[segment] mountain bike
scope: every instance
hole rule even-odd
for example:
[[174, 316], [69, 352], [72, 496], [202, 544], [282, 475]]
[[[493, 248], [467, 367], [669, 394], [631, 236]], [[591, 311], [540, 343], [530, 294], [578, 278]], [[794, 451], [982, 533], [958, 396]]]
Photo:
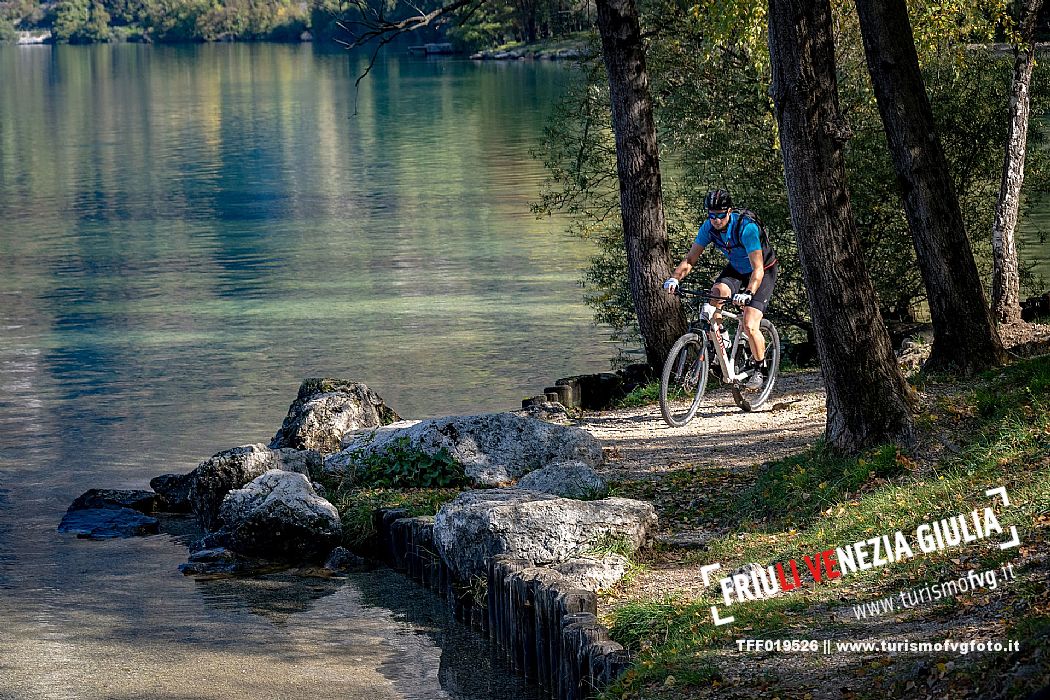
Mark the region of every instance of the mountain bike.
[[[716, 309], [709, 319], [701, 312], [701, 304], [706, 300], [732, 302], [731, 298], [713, 297], [706, 291], [700, 292], [679, 287], [675, 293], [682, 297], [690, 318], [689, 331], [678, 339], [669, 352], [662, 371], [660, 390], [660, 408], [665, 421], [672, 427], [683, 427], [694, 417], [707, 387], [709, 374], [713, 374], [731, 389], [735, 403], [745, 412], [758, 408], [768, 400], [777, 379], [781, 352], [779, 335], [774, 325], [765, 317], [760, 321], [760, 331], [765, 341], [766, 376], [760, 386], [748, 389], [747, 384], [753, 373], [744, 369], [751, 355], [747, 331], [738, 314], [724, 309]], [[711, 367], [712, 355], [718, 363]]]

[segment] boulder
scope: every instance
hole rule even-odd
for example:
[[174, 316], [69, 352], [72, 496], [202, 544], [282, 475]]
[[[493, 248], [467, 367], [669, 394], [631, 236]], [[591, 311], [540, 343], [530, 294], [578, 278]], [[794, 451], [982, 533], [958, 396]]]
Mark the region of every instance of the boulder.
[[523, 409], [514, 414], [524, 417], [533, 418], [547, 422], [564, 425], [572, 424], [572, 418], [567, 409], [562, 403], [547, 401], [545, 395], [542, 401], [537, 397], [522, 401]]
[[625, 576], [628, 569], [628, 559], [614, 552], [604, 556], [588, 556], [571, 559], [552, 568], [562, 574], [574, 583], [578, 587], [595, 592], [609, 588]]
[[166, 474], [153, 478], [150, 482], [150, 486], [157, 494], [157, 509], [167, 512], [191, 512], [191, 506], [189, 496], [191, 481], [190, 474]]
[[359, 429], [381, 426], [400, 420], [396, 412], [386, 406], [382, 398], [362, 383], [336, 379], [306, 379], [300, 387], [297, 398], [291, 405], [282, 426], [268, 446], [273, 449], [286, 448], [315, 450], [323, 454], [339, 452], [341, 438], [347, 433]]
[[260, 444], [242, 446], [221, 452], [202, 463], [188, 475], [190, 484], [188, 498], [192, 509], [200, 525], [207, 530], [217, 529], [217, 515], [224, 498], [230, 490], [240, 488], [265, 472], [276, 469], [305, 474], [320, 469], [322, 463], [320, 454], [314, 450], [272, 449]]
[[564, 497], [585, 500], [603, 497], [608, 494], [608, 486], [604, 479], [585, 463], [577, 461], [555, 463], [529, 473], [522, 477], [515, 486], [516, 488], [546, 493]]
[[154, 512], [157, 494], [150, 491], [138, 490], [90, 489], [73, 501], [68, 511], [105, 508], [114, 509], [126, 508], [148, 514]]
[[493, 486], [504, 485], [534, 470], [558, 461], [579, 461], [592, 466], [601, 464], [603, 457], [600, 443], [593, 435], [577, 427], [562, 426], [509, 413], [445, 417], [420, 421], [405, 421], [350, 435], [344, 439], [342, 451], [325, 459], [325, 471], [350, 476], [361, 459], [373, 455], [383, 456], [400, 444], [433, 455], [444, 449], [463, 467], [467, 476], [474, 485]]
[[435, 545], [443, 559], [461, 581], [486, 575], [488, 562], [495, 555], [506, 554], [533, 561], [537, 565], [559, 564], [576, 557], [607, 538], [622, 540], [630, 553], [640, 548], [656, 528], [657, 518], [652, 504], [624, 498], [610, 498], [593, 501], [579, 501], [542, 493], [515, 489], [487, 489], [464, 492], [442, 507], [435, 517], [434, 530]]
[[322, 561], [341, 540], [342, 526], [338, 512], [332, 504], [317, 495], [307, 477], [299, 473], [275, 469], [266, 472], [252, 481], [243, 488], [230, 491], [223, 500], [219, 514], [227, 547], [238, 554], [285, 561]]
[[74, 533], [78, 538], [93, 539], [108, 539], [157, 534], [159, 530], [158, 520], [131, 508], [115, 507], [83, 508], [76, 509], [70, 507], [58, 527], [59, 532]]

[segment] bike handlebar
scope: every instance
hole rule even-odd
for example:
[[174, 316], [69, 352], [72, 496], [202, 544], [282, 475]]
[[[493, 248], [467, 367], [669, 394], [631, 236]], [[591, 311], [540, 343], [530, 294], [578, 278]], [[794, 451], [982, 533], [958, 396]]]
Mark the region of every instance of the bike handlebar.
[[712, 295], [707, 292], [703, 292], [685, 289], [680, 286], [676, 288], [675, 295], [680, 296], [686, 295], [704, 298], [713, 301], [733, 301], [733, 297], [723, 297]]

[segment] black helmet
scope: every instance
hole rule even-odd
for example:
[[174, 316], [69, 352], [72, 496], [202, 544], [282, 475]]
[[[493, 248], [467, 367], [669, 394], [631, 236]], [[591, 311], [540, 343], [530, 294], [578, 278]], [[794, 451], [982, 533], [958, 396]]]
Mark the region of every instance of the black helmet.
[[708, 192], [705, 197], [704, 204], [705, 208], [709, 210], [723, 210], [732, 207], [732, 199], [730, 193], [724, 189], [716, 189]]

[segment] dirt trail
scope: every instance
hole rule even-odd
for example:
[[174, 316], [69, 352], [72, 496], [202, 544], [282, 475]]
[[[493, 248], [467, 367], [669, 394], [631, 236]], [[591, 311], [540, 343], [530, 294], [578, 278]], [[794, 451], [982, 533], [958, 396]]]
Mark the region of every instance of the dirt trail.
[[[671, 428], [663, 421], [658, 405], [585, 415], [579, 425], [597, 437], [606, 448], [607, 460], [601, 471], [619, 494], [653, 500], [662, 519], [657, 541], [667, 545], [662, 551], [645, 554], [648, 570], [632, 580], [631, 585], [613, 593], [611, 603], [658, 594], [694, 591], [699, 584], [699, 567], [691, 562], [689, 553], [722, 529], [723, 524], [705, 518], [705, 505], [712, 499], [718, 499], [726, 488], [741, 487], [751, 482], [760, 464], [796, 453], [815, 441], [823, 433], [825, 417], [825, 395], [818, 371], [805, 371], [780, 377], [773, 397], [762, 408], [745, 414], [734, 404], [730, 392], [721, 390], [707, 393], [695, 419], [682, 428]], [[708, 492], [680, 503], [675, 500], [681, 493], [661, 493], [658, 486], [670, 476], [688, 469], [692, 481], [710, 483]]]

